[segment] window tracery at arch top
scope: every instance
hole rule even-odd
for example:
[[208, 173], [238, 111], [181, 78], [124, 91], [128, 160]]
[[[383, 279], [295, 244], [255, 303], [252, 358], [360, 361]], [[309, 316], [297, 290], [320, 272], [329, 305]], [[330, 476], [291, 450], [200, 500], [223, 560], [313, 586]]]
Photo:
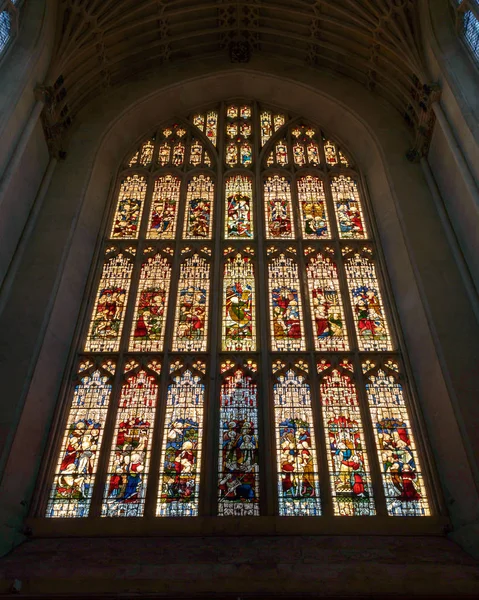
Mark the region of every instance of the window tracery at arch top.
[[[272, 108], [238, 100], [192, 115], [189, 120], [168, 123], [133, 151], [120, 170], [97, 277], [92, 290], [67, 403], [70, 410], [55, 455], [46, 509], [48, 518], [210, 515], [204, 507], [216, 503], [215, 515], [265, 515], [265, 497], [272, 499], [279, 516], [424, 516], [430, 513], [403, 363], [397, 344], [359, 174], [347, 151], [315, 125]], [[214, 489], [205, 489], [205, 473], [213, 473]]]

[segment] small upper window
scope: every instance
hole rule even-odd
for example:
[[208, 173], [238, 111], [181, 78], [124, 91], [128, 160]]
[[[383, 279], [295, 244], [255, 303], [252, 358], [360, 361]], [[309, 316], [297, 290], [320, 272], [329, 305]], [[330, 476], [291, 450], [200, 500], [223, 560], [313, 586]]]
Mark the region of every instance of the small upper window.
[[6, 49], [16, 36], [18, 29], [18, 24], [19, 8], [22, 3], [22, 0], [0, 0], [0, 56], [4, 53]]
[[479, 0], [452, 0], [456, 15], [456, 29], [461, 35], [469, 49], [472, 53], [476, 61], [479, 61]]

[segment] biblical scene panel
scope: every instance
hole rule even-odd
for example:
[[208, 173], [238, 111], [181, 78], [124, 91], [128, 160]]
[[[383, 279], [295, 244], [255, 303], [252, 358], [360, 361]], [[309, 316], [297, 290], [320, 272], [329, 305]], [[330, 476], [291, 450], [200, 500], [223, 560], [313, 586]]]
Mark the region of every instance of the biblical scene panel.
[[196, 175], [188, 183], [187, 189], [186, 210], [183, 235], [184, 239], [192, 240], [197, 239], [211, 239], [212, 235], [214, 199], [214, 184], [211, 177], [203, 175]]
[[218, 112], [215, 110], [210, 110], [204, 113], [198, 113], [194, 115], [191, 119], [193, 123], [198, 129], [204, 133], [214, 146], [216, 146], [217, 142]]
[[357, 184], [351, 177], [341, 175], [332, 178], [331, 187], [340, 239], [363, 239], [367, 237], [367, 233]]
[[227, 179], [225, 188], [226, 192], [225, 211], [225, 239], [252, 239], [254, 236], [253, 219], [253, 205], [252, 178], [245, 175], [235, 175]]
[[331, 237], [323, 182], [318, 177], [310, 175], [300, 177], [297, 181], [298, 197], [299, 203], [303, 237], [305, 239], [330, 239]]
[[239, 253], [235, 257], [227, 259], [224, 269], [224, 279], [223, 288], [224, 292], [223, 303], [222, 338], [222, 346], [224, 351], [250, 351], [256, 349], [256, 328], [255, 313], [256, 307], [254, 269], [252, 259]]
[[[372, 373], [367, 376], [366, 387], [371, 417], [382, 475], [388, 513], [392, 516], [424, 516], [430, 514], [423, 477], [420, 466], [414, 437], [405, 403], [402, 386], [398, 383], [395, 377], [380, 369], [376, 374]], [[372, 365], [368, 362], [364, 362], [363, 369], [367, 371]], [[392, 365], [393, 369], [397, 370], [397, 365]]]
[[278, 377], [278, 382], [273, 385], [278, 477], [279, 515], [284, 516], [319, 516], [321, 512], [318, 469], [316, 455], [316, 447], [309, 385], [305, 381], [303, 376], [296, 373], [291, 369]]
[[159, 352], [163, 350], [171, 273], [171, 267], [167, 258], [161, 256], [161, 253], [148, 258], [142, 265], [129, 345], [129, 351], [154, 351]]
[[250, 105], [242, 105], [232, 104], [227, 107], [226, 112], [226, 120], [225, 127], [226, 131], [225, 142], [225, 161], [228, 167], [233, 167], [237, 166], [250, 167], [253, 161], [252, 148], [252, 123], [251, 116], [252, 114]]
[[381, 294], [379, 288], [375, 265], [371, 259], [357, 253], [345, 260], [345, 267], [359, 347], [360, 351], [385, 351], [393, 349]]
[[316, 350], [342, 351], [349, 349], [343, 306], [339, 282], [337, 266], [333, 259], [333, 250], [325, 249], [324, 253], [318, 253], [307, 260], [307, 279], [312, 320], [313, 334]]
[[173, 377], [173, 381], [168, 387], [166, 406], [165, 425], [163, 434], [157, 512], [157, 516], [165, 517], [170, 516], [197, 516], [200, 479], [200, 473], [203, 427], [203, 412], [205, 388], [200, 376], [193, 374], [189, 369]]
[[169, 174], [164, 176], [158, 177], [155, 181], [147, 235], [148, 239], [175, 239], [180, 194], [181, 178]]
[[273, 351], [292, 351], [305, 349], [305, 340], [303, 328], [303, 316], [298, 269], [297, 265], [293, 259], [282, 254], [278, 257], [273, 259], [268, 265], [269, 281], [269, 293], [271, 337], [271, 347]]
[[250, 376], [239, 369], [232, 374], [225, 376], [221, 387], [220, 408], [219, 468], [218, 489], [218, 514], [223, 516], [240, 515], [259, 515], [259, 474], [258, 451], [257, 387]]
[[[320, 384], [320, 394], [328, 455], [328, 463], [332, 490], [334, 514], [341, 516], [351, 516], [374, 515], [375, 511], [369, 466], [359, 405], [356, 389], [350, 377], [334, 369], [330, 375], [325, 375]], [[323, 363], [318, 364], [319, 373], [330, 365]], [[353, 368], [347, 362], [347, 368]]]
[[274, 175], [266, 179], [264, 183], [264, 195], [266, 226], [266, 239], [294, 239], [294, 225], [292, 212], [291, 191], [291, 186], [290, 181], [283, 176]]
[[210, 266], [205, 259], [196, 254], [187, 259], [181, 264], [176, 309], [173, 339], [173, 351], [207, 351], [207, 336], [210, 275]]
[[53, 486], [50, 494], [46, 516], [57, 518], [88, 517], [100, 449], [112, 386], [109, 377], [98, 370], [90, 374], [86, 374], [75, 388], [56, 468]]
[[137, 239], [138, 237], [140, 224], [147, 187], [146, 178], [135, 174], [127, 177], [121, 182], [120, 189], [118, 196], [118, 201], [111, 232], [111, 238], [124, 239]]
[[125, 310], [130, 286], [131, 274], [133, 267], [132, 259], [120, 253], [115, 257], [107, 259], [103, 267], [102, 275], [96, 296], [95, 304], [85, 345], [85, 351], [98, 352], [118, 352], [120, 340], [123, 327]]
[[158, 387], [155, 377], [142, 370], [136, 375], [130, 376], [122, 386], [108, 470], [101, 515], [119, 517], [139, 517], [143, 516], [149, 469], [152, 438], [158, 391]]

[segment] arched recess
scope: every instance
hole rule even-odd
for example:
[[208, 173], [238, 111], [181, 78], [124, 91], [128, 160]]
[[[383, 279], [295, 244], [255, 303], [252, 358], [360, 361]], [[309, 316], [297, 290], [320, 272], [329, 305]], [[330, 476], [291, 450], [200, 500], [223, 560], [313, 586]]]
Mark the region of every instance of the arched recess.
[[[470, 309], [421, 170], [404, 158], [409, 141], [399, 115], [350, 80], [304, 69], [286, 74], [282, 65], [260, 60], [246, 67], [220, 67], [205, 60], [200, 64], [132, 82], [92, 103], [80, 114], [71, 136], [68, 159], [58, 165], [35, 230], [19, 270], [17, 280], [0, 324], [9, 343], [9, 358], [5, 365], [6, 397], [18, 399], [18, 405], [4, 407], [14, 433], [2, 485], [10, 522], [20, 525], [26, 512], [19, 501], [29, 503], [53, 415], [83, 296], [116, 168], [134, 140], [139, 139], [158, 122], [222, 100], [227, 96], [250, 97], [291, 111], [326, 126], [354, 155], [365, 178], [372, 204], [424, 416], [448, 507], [456, 527], [477, 520], [474, 480], [474, 438], [466, 423], [474, 424], [474, 349], [479, 338], [473, 328]], [[454, 331], [445, 322], [452, 312], [456, 318]], [[31, 520], [35, 533], [41, 533], [41, 524]], [[28, 297], [30, 289], [35, 289], [35, 304]], [[461, 405], [456, 399], [462, 391]], [[451, 288], [457, 293], [444, 293]]]

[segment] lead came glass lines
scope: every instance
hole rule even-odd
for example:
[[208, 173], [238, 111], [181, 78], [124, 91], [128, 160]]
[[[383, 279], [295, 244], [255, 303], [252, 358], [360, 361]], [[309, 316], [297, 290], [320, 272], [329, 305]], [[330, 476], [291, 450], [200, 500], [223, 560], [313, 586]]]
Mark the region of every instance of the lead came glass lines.
[[238, 253], [236, 257], [227, 259], [224, 270], [224, 282], [222, 338], [223, 351], [250, 351], [256, 349], [255, 295], [254, 267], [251, 258]]
[[221, 387], [220, 409], [219, 467], [218, 490], [218, 514], [223, 516], [238, 515], [259, 515], [259, 478], [258, 443], [257, 387], [250, 377], [238, 369], [232, 374], [225, 377]]
[[181, 180], [178, 176], [168, 175], [158, 177], [155, 182], [150, 213], [149, 224], [147, 235], [147, 239], [175, 239], [180, 193]]
[[279, 515], [284, 516], [319, 516], [321, 512], [318, 469], [316, 459], [316, 446], [311, 405], [310, 388], [303, 376], [290, 369], [283, 375], [279, 375], [278, 380], [273, 387], [278, 477]]
[[303, 238], [308, 239], [331, 239], [323, 182], [317, 176], [307, 175], [299, 178], [297, 182], [299, 205], [301, 218]]
[[180, 269], [180, 278], [177, 297], [173, 343], [173, 351], [206, 351], [209, 295], [209, 279], [210, 265], [202, 258], [196, 254], [182, 262]]
[[81, 377], [81, 381], [75, 388], [56, 468], [54, 480], [48, 504], [46, 516], [58, 518], [88, 516], [103, 435], [105, 422], [112, 388], [109, 376], [96, 369], [92, 374], [84, 373]]
[[164, 340], [171, 272], [171, 267], [167, 258], [163, 257], [158, 253], [153, 257], [149, 257], [142, 265], [130, 339], [129, 351], [152, 351], [157, 352], [162, 351]]
[[[372, 423], [382, 475], [388, 513], [392, 516], [422, 516], [430, 514], [426, 493], [415, 442], [406, 406], [402, 387], [391, 374], [380, 369], [375, 373], [368, 373], [366, 379], [366, 387]], [[363, 370], [367, 370], [371, 365], [367, 362], [363, 362]], [[399, 366], [391, 361], [391, 368], [397, 370]]]
[[328, 375], [324, 375], [320, 385], [320, 394], [326, 442], [333, 500], [334, 515], [348, 516], [375, 515], [375, 509], [363, 428], [356, 390], [349, 376], [341, 373], [335, 369]]
[[283, 176], [275, 175], [266, 179], [264, 183], [264, 197], [266, 224], [266, 239], [294, 239], [294, 224], [292, 216], [291, 195], [291, 186], [290, 181]]
[[293, 259], [282, 254], [270, 262], [268, 269], [269, 273], [271, 345], [273, 351], [296, 351], [305, 349], [305, 342], [303, 330], [303, 317], [298, 268]]
[[203, 427], [203, 411], [205, 387], [199, 375], [194, 375], [190, 370], [186, 370], [181, 374], [176, 375], [168, 387], [165, 422], [163, 436], [157, 510], [157, 516], [197, 516], [200, 478], [200, 473]]
[[155, 377], [142, 370], [136, 375], [129, 376], [122, 386], [112, 445], [101, 516], [134, 517], [143, 516], [144, 507], [149, 471], [152, 436], [152, 432], [155, 416], [158, 388]]
[[133, 267], [132, 260], [121, 254], [106, 260], [96, 296], [95, 303], [85, 346], [85, 352], [118, 352], [124, 319], [125, 310], [129, 292], [131, 275]]
[[127, 177], [121, 182], [117, 207], [111, 232], [111, 238], [122, 239], [138, 239], [139, 229], [147, 187], [146, 178], [135, 174]]
[[250, 239], [254, 238], [253, 219], [252, 186], [252, 180], [249, 176], [241, 175], [237, 175], [226, 179], [226, 186], [225, 217], [225, 239]]
[[212, 235], [214, 194], [214, 184], [212, 180], [209, 176], [201, 175], [193, 177], [188, 183], [186, 205], [186, 213], [184, 221], [184, 239], [192, 240], [197, 239], [211, 239]]
[[392, 350], [392, 344], [381, 294], [379, 288], [375, 265], [368, 257], [356, 253], [345, 261], [345, 267], [349, 290], [359, 347], [360, 351], [385, 351]]
[[367, 237], [367, 231], [364, 223], [364, 219], [357, 183], [349, 177], [341, 175], [332, 178], [331, 186], [340, 239], [363, 239]]
[[336, 264], [328, 254], [332, 254], [331, 250], [326, 249], [323, 256], [320, 252], [308, 259], [307, 268], [307, 279], [312, 320], [313, 336], [316, 350], [344, 351], [349, 349], [348, 338], [346, 331], [346, 327]]

